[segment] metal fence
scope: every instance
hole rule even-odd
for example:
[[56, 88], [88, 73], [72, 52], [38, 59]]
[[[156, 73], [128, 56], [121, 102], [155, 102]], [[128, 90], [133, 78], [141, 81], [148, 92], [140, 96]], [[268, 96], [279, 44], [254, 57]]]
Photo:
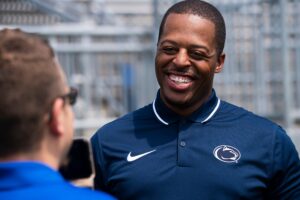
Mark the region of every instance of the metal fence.
[[[67, 74], [70, 83], [80, 89], [79, 104], [75, 106], [77, 135], [84, 134], [90, 134], [96, 129], [108, 121], [151, 102], [158, 87], [156, 81], [154, 70], [154, 53], [158, 27], [162, 15], [171, 4], [178, 1], [166, 0], [128, 0], [128, 6], [132, 11], [132, 5], [141, 6], [132, 13], [123, 11], [127, 1], [107, 0], [97, 0], [102, 6], [97, 16], [97, 21], [103, 21], [102, 25], [90, 22], [64, 23], [34, 26], [26, 24], [20, 25], [2, 24], [0, 28], [18, 26], [30, 32], [36, 32], [48, 38], [55, 49], [59, 59]], [[256, 113], [277, 121], [290, 131], [298, 143], [300, 113], [300, 2], [296, 0], [211, 0], [210, 2], [218, 7], [224, 16], [227, 27], [227, 38], [225, 48], [226, 58], [224, 71], [216, 76], [214, 85], [219, 96], [223, 99], [246, 108]], [[105, 9], [104, 5], [112, 5], [118, 8], [118, 14], [114, 13], [112, 8]], [[35, 5], [36, 1], [12, 0], [16, 3], [28, 2]], [[46, 9], [43, 3], [43, 9], [50, 13], [52, 9]], [[6, 0], [0, 0], [0, 10], [2, 2], [11, 2]], [[141, 15], [144, 20], [140, 23]], [[39, 8], [34, 7], [36, 13]], [[2, 11], [0, 17], [4, 16]], [[31, 7], [27, 6], [27, 10]]]
[[228, 33], [226, 49], [227, 55], [227, 59], [224, 72], [216, 80], [216, 87], [223, 97], [240, 105], [244, 106], [254, 112], [272, 119], [284, 126], [299, 146], [300, 142], [299, 133], [300, 90], [300, 29], [298, 28], [300, 24], [300, 2], [291, 0], [253, 1], [244, 0], [238, 2], [235, 7], [217, 3], [225, 14], [228, 28]]
[[74, 27], [68, 27], [64, 26], [62, 30], [57, 29], [57, 33], [46, 30], [42, 33], [48, 37], [56, 51], [59, 59], [69, 79], [70, 84], [78, 88], [80, 92], [80, 97], [78, 103], [75, 107], [76, 118], [75, 127], [77, 130], [77, 135], [89, 133], [107, 122], [127, 113], [144, 104], [149, 102], [149, 94], [148, 86], [153, 84], [155, 78], [152, 69], [152, 59], [153, 55], [152, 40], [152, 33], [142, 28], [134, 28], [128, 29], [124, 27], [92, 27], [88, 26], [86, 30], [83, 26], [80, 31]]
[[227, 25], [228, 34], [226, 47], [227, 59], [223, 73], [217, 76], [216, 85], [220, 95], [225, 99], [245, 107], [254, 112], [267, 117], [277, 122], [286, 128], [296, 143], [299, 148], [300, 144], [299, 124], [300, 114], [300, 31], [299, 27], [300, 23], [300, 1], [288, 0], [241, 0], [231, 4], [218, 1], [214, 2], [224, 14]]

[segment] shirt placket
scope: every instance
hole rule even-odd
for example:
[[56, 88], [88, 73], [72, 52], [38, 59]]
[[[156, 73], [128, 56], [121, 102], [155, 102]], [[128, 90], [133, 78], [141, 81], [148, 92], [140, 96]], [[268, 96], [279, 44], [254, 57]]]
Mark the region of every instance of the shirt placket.
[[187, 158], [188, 157], [187, 155], [189, 146], [188, 139], [188, 128], [187, 130], [188, 122], [184, 119], [183, 119], [179, 121], [178, 126], [177, 152], [177, 166], [182, 167], [189, 166], [189, 164]]

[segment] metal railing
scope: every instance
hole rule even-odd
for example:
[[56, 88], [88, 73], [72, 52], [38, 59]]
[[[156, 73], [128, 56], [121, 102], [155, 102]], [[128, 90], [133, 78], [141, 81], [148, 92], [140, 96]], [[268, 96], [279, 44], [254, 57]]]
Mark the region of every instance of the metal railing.
[[[154, 71], [154, 54], [158, 28], [162, 14], [175, 0], [142, 0], [138, 5], [146, 9], [129, 15], [126, 11], [126, 1], [109, 0], [109, 4], [104, 0], [97, 0], [101, 6], [101, 13], [87, 16], [96, 16], [97, 20], [85, 20], [75, 23], [61, 23], [50, 25], [36, 26], [23, 24], [18, 26], [27, 31], [38, 33], [49, 39], [54, 48], [71, 84], [77, 86], [80, 90], [80, 96], [78, 104], [75, 108], [76, 116], [76, 128], [78, 134], [90, 133], [108, 121], [151, 102], [158, 87]], [[225, 48], [226, 58], [224, 71], [216, 76], [214, 85], [219, 96], [223, 99], [246, 108], [256, 113], [277, 121], [296, 135], [299, 129], [300, 108], [300, 2], [289, 0], [211, 0], [210, 2], [217, 6], [225, 17], [227, 28], [227, 38]], [[141, 16], [145, 19], [142, 23], [137, 23]], [[29, 2], [34, 3], [34, 1], [18, 0], [18, 2]], [[3, 24], [0, 28], [14, 25]], [[119, 4], [123, 9], [117, 8]], [[25, 8], [30, 10], [30, 5]], [[52, 11], [48, 8], [47, 13]], [[62, 17], [64, 15], [54, 15]]]

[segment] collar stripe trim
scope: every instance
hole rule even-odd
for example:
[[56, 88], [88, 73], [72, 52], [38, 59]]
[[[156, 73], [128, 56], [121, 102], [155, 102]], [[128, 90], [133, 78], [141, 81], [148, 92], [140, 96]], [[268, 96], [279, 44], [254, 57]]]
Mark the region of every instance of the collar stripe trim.
[[155, 98], [152, 104], [153, 110], [156, 116], [159, 121], [166, 125], [170, 125], [160, 117], [157, 112], [155, 106], [156, 99]]
[[218, 101], [216, 106], [209, 116], [205, 119], [202, 121], [201, 122], [201, 123], [205, 123], [206, 122], [210, 119], [211, 119], [218, 109], [220, 105], [220, 100], [218, 97]]
[[[220, 106], [221, 101], [220, 101], [219, 97], [217, 103], [217, 104], [214, 109], [207, 118], [200, 122], [203, 123], [204, 123], [211, 119], [216, 112]], [[166, 125], [169, 125], [169, 123], [168, 123], [161, 118], [157, 112], [155, 106], [156, 99], [155, 98], [152, 104], [152, 107], [155, 114], [158, 120], [162, 123]]]

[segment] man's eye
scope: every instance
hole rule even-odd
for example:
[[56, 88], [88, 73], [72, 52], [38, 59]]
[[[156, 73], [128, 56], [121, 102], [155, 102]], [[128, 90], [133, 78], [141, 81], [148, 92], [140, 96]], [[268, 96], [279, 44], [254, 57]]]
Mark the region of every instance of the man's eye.
[[167, 54], [175, 54], [176, 52], [176, 48], [172, 47], [164, 47], [162, 48], [163, 52], [165, 52]]
[[207, 56], [203, 55], [203, 53], [197, 52], [190, 52], [190, 55], [193, 59], [198, 60], [203, 60], [207, 59]]

